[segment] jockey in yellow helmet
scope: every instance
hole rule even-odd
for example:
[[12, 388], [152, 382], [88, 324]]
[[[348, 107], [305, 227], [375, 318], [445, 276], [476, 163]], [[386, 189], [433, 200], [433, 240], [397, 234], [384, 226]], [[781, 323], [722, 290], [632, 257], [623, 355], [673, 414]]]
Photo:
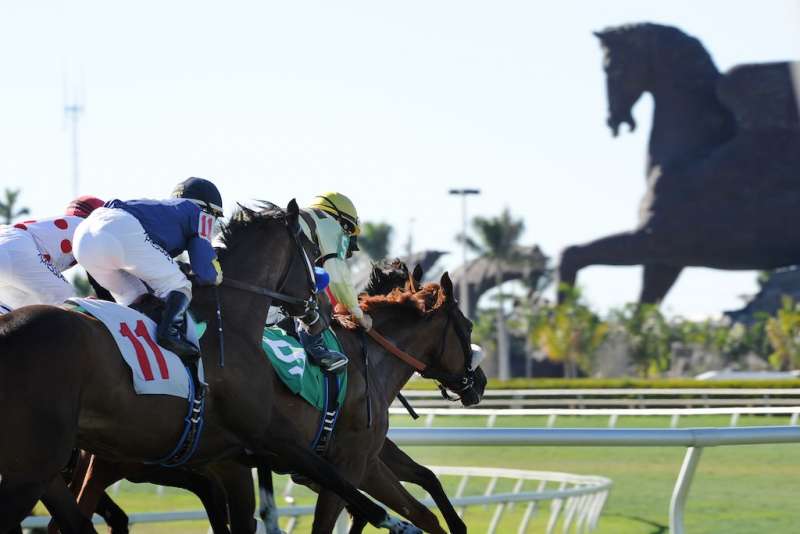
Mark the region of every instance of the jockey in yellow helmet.
[[[338, 192], [326, 192], [315, 197], [309, 206], [301, 210], [300, 224], [304, 233], [318, 247], [319, 255], [315, 260], [316, 265], [325, 269], [330, 275], [330, 290], [336, 300], [347, 308], [362, 327], [368, 330], [372, 328], [372, 319], [360, 309], [356, 290], [353, 284], [349, 268], [345, 260], [358, 250], [357, 238], [361, 231], [356, 207], [348, 197]], [[301, 341], [313, 362], [330, 371], [344, 367], [348, 362], [347, 357], [340, 353], [328, 350], [322, 340], [322, 332], [312, 336], [307, 325], [302, 325], [298, 330]]]

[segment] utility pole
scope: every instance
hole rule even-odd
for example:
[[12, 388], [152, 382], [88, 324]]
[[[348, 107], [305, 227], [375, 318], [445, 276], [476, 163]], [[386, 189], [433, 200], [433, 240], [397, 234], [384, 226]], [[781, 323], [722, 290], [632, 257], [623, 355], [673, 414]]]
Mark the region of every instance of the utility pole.
[[464, 278], [461, 282], [459, 299], [462, 312], [465, 316], [468, 316], [470, 307], [469, 296], [469, 289], [467, 281], [467, 245], [466, 240], [468, 219], [466, 201], [468, 195], [480, 195], [480, 189], [457, 188], [449, 190], [449, 194], [461, 196], [462, 226], [462, 258]]
[[79, 172], [79, 142], [78, 129], [80, 118], [84, 110], [84, 106], [82, 102], [82, 98], [78, 93], [83, 91], [74, 91], [74, 95], [67, 95], [66, 80], [64, 86], [64, 116], [70, 128], [71, 144], [72, 170], [72, 194], [73, 198], [77, 197], [80, 193]]

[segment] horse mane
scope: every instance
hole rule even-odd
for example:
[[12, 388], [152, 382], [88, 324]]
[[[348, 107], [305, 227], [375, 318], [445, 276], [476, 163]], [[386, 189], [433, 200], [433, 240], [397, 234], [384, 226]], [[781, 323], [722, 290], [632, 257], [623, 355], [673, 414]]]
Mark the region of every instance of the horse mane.
[[365, 291], [368, 295], [385, 295], [395, 288], [404, 287], [410, 279], [407, 265], [399, 259], [391, 261], [383, 260], [372, 264], [372, 270]]
[[219, 240], [223, 246], [223, 250], [234, 247], [240, 235], [250, 228], [268, 224], [274, 221], [283, 221], [286, 217], [286, 211], [282, 208], [268, 201], [260, 200], [256, 202], [256, 209], [249, 208], [241, 204], [237, 204], [237, 208], [227, 222], [221, 226], [221, 231]]
[[706, 83], [717, 78], [720, 74], [710, 55], [700, 40], [687, 34], [675, 27], [646, 22], [617, 26], [604, 29], [600, 34], [601, 39], [610, 43], [624, 43], [629, 46], [648, 51], [650, 56], [648, 59], [653, 65], [660, 64], [671, 71], [668, 78], [674, 81], [679, 80], [674, 74], [675, 67], [680, 65], [681, 81], [697, 85]]
[[[391, 290], [388, 294], [362, 295], [360, 299], [360, 307], [366, 313], [370, 313], [380, 309], [389, 307], [401, 310], [414, 312], [417, 317], [428, 317], [443, 307], [447, 297], [439, 284], [429, 282], [416, 292], [404, 287]], [[340, 303], [336, 309], [335, 320], [346, 329], [351, 330], [355, 329], [357, 325], [347, 310]]]

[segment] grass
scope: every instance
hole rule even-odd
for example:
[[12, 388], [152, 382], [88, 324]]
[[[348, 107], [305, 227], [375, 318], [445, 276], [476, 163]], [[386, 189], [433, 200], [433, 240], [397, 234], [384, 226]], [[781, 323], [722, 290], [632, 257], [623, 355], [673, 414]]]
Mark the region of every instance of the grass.
[[[682, 448], [641, 447], [621, 448], [584, 447], [465, 447], [456, 448], [430, 447], [410, 447], [406, 450], [419, 462], [431, 465], [491, 466], [602, 475], [611, 478], [614, 484], [596, 533], [601, 534], [656, 534], [668, 532], [668, 508], [671, 492], [685, 452]], [[800, 445], [758, 445], [711, 448], [704, 451], [692, 488], [686, 514], [686, 530], [694, 534], [749, 534], [758, 532], [797, 533], [800, 516], [795, 500], [800, 491]], [[180, 490], [166, 489], [159, 498], [152, 486], [124, 483], [115, 498], [127, 512], [143, 512], [198, 509], [200, 505], [196, 498]], [[133, 530], [136, 534], [175, 533], [206, 533], [208, 524], [202, 522], [178, 522], [169, 524], [136, 525]], [[468, 510], [465, 518], [472, 532], [484, 532], [495, 509], [476, 507]], [[669, 417], [626, 417], [617, 422], [619, 427], [669, 427]], [[604, 417], [559, 417], [557, 427], [605, 427], [608, 419]], [[680, 427], [727, 426], [730, 418], [722, 416], [697, 416], [681, 418]], [[509, 417], [498, 419], [497, 426], [544, 426], [545, 417]], [[437, 426], [484, 426], [484, 418], [443, 417], [436, 420]], [[515, 532], [525, 506], [515, 506], [503, 519], [498, 532]], [[742, 416], [738, 425], [786, 424], [789, 417]], [[528, 532], [542, 532], [547, 513], [538, 513]], [[394, 426], [410, 426], [414, 424], [406, 417], [398, 417], [392, 420]], [[310, 520], [304, 517], [296, 532], [308, 532]], [[298, 502], [311, 502], [312, 495], [298, 492]], [[457, 484], [457, 479], [445, 479], [445, 485], [450, 490]], [[511, 482], [503, 482], [496, 491], [510, 490]], [[483, 487], [476, 482], [471, 488], [474, 493], [482, 493]], [[276, 483], [282, 489], [285, 479], [281, 478]]]

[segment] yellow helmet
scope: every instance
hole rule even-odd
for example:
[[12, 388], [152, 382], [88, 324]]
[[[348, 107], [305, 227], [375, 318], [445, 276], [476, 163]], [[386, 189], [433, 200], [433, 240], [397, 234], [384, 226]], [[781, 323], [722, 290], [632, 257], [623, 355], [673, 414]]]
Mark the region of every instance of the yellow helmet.
[[343, 194], [336, 192], [326, 192], [315, 197], [309, 207], [319, 209], [328, 213], [336, 217], [348, 233], [355, 236], [359, 235], [361, 231], [360, 224], [356, 208], [350, 199]]

